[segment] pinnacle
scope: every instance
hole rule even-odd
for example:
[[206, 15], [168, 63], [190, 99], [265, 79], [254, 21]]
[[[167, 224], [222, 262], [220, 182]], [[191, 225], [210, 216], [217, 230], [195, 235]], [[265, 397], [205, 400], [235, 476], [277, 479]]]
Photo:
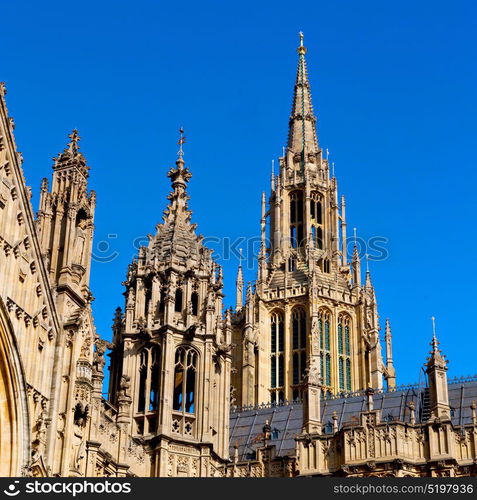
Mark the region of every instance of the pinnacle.
[[433, 329], [433, 334], [432, 339], [429, 345], [431, 346], [430, 356], [427, 359], [427, 363], [428, 368], [432, 366], [437, 366], [442, 368], [446, 368], [448, 362], [445, 355], [444, 355], [439, 347], [440, 343], [437, 338], [435, 324], [435, 317], [432, 317]]
[[55, 169], [75, 167], [87, 178], [88, 176], [89, 167], [86, 165], [86, 161], [83, 155], [79, 150], [79, 145], [80, 137], [77, 129], [75, 128], [68, 136], [69, 140], [62, 153], [58, 154], [58, 156], [54, 158], [55, 163], [53, 167]]
[[306, 49], [303, 45], [303, 34], [300, 32], [300, 45], [298, 48], [299, 58], [294, 93], [293, 104], [290, 119], [288, 143], [288, 147], [292, 152], [297, 153], [309, 152], [318, 153], [318, 143], [316, 129], [316, 118], [313, 111], [312, 99], [305, 57]]
[[386, 320], [385, 333], [386, 337], [391, 336], [391, 327], [389, 318], [386, 318]]
[[74, 156], [78, 153], [79, 147], [78, 142], [79, 144], [80, 138], [81, 139], [78, 133], [78, 131], [75, 127], [72, 132], [68, 137], [70, 138], [70, 142], [68, 144], [68, 151], [74, 155]]

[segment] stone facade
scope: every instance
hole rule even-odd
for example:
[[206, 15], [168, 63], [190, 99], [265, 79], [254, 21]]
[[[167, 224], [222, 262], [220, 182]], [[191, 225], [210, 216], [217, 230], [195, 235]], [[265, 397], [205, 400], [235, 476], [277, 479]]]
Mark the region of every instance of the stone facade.
[[[223, 312], [223, 273], [191, 221], [187, 190], [191, 174], [183, 159], [182, 143], [176, 163], [168, 172], [172, 187], [163, 219], [126, 271], [124, 308], [115, 310], [111, 343], [96, 333], [91, 306], [90, 277], [96, 195], [88, 187], [89, 168], [80, 148], [78, 131], [71, 132], [66, 148], [54, 160], [51, 188], [47, 179], [42, 181], [39, 210], [35, 218], [14, 137], [14, 124], [6, 108], [4, 84], [0, 86], [0, 424], [0, 475], [103, 477], [145, 476], [192, 477], [292, 477], [300, 475], [463, 476], [476, 474], [477, 450], [476, 379], [447, 382], [447, 362], [434, 335], [426, 370], [428, 384], [397, 390], [390, 323], [385, 324], [385, 360], [381, 350], [376, 296], [369, 273], [361, 280], [361, 264], [357, 246], [348, 260], [345, 199], [338, 199], [337, 181], [318, 142], [305, 59], [306, 50], [301, 39], [288, 143], [277, 176], [273, 172], [269, 202], [262, 195], [262, 241], [256, 283], [245, 286], [241, 264], [238, 271], [236, 307]], [[108, 398], [101, 396], [107, 355], [111, 358]]]

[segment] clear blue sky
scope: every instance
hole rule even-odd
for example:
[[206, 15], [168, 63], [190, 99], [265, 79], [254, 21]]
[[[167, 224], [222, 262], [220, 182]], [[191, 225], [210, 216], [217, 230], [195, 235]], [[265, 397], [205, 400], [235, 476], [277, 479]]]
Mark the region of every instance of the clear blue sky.
[[[441, 346], [450, 360], [449, 375], [468, 375], [477, 372], [475, 358], [477, 332], [474, 317], [477, 301], [474, 270], [477, 238], [475, 231], [475, 147], [477, 14], [474, 2], [413, 1], [387, 2], [380, 1], [224, 2], [181, 2], [109, 0], [72, 2], [2, 1], [0, 41], [0, 79], [7, 83], [9, 108], [16, 121], [16, 141], [25, 158], [25, 175], [33, 190], [36, 211], [41, 177], [51, 175], [51, 158], [61, 151], [73, 126], [80, 129], [82, 150], [92, 168], [90, 183], [97, 193], [95, 253], [101, 257], [116, 251], [119, 255], [110, 263], [94, 263], [92, 275], [95, 320], [99, 335], [109, 338], [114, 307], [123, 303], [121, 282], [134, 253], [133, 240], [153, 231], [164, 209], [170, 185], [165, 173], [175, 160], [178, 127], [186, 129], [186, 160], [193, 173], [190, 190], [194, 220], [204, 236], [254, 236], [259, 232], [260, 192], [269, 187], [270, 160], [278, 157], [285, 142], [297, 60], [297, 32], [303, 29], [321, 146], [330, 148], [341, 192], [346, 195], [349, 227], [357, 226], [362, 237], [388, 237], [388, 259], [370, 263], [382, 318], [391, 317], [399, 384], [416, 381], [429, 348], [432, 315], [436, 316]], [[233, 304], [236, 260], [222, 261], [225, 269], [225, 304]], [[255, 279], [254, 271], [248, 270], [247, 279]]]

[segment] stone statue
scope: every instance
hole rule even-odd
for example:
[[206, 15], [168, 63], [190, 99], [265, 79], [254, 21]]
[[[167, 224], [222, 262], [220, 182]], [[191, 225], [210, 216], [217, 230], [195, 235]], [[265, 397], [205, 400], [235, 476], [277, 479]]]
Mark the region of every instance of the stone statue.
[[127, 375], [122, 374], [121, 378], [120, 383], [119, 395], [123, 397], [128, 397], [127, 393], [130, 387], [130, 377]]
[[41, 456], [45, 452], [46, 444], [46, 422], [45, 417], [43, 411], [37, 420], [36, 427], [36, 434], [35, 439], [32, 444], [32, 463], [36, 462]]
[[85, 250], [86, 242], [86, 232], [87, 222], [85, 219], [81, 219], [76, 227], [74, 247], [74, 253], [73, 251], [74, 259], [74, 263], [78, 264], [82, 264]]
[[88, 406], [84, 410], [80, 403], [78, 403], [75, 408], [74, 415], [73, 428], [71, 467], [79, 471], [82, 461], [85, 457], [86, 452], [84, 438], [84, 432], [88, 411]]
[[82, 419], [78, 423], [74, 423], [73, 428], [73, 435], [72, 446], [73, 450], [72, 459], [72, 465], [74, 469], [79, 469], [82, 461], [85, 456], [85, 446], [83, 438], [83, 426], [84, 424]]

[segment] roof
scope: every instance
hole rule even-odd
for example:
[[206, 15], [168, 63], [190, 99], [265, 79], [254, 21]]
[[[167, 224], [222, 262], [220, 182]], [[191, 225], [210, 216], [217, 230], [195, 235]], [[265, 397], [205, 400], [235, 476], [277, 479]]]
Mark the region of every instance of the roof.
[[[239, 460], [254, 459], [256, 450], [263, 444], [263, 427], [267, 419], [272, 429], [270, 444], [275, 444], [277, 456], [290, 456], [295, 454], [295, 437], [301, 434], [303, 422], [303, 406], [301, 402], [292, 402], [279, 405], [266, 404], [251, 408], [233, 408], [230, 419], [230, 455], [234, 455], [234, 447], [238, 446]], [[413, 400], [416, 411], [416, 421], [426, 421], [428, 414], [428, 408], [426, 400], [427, 391], [425, 386], [414, 385], [391, 391], [382, 391], [374, 394], [374, 409], [381, 410], [383, 420], [409, 422], [410, 415], [407, 405]], [[339, 428], [352, 421], [352, 417], [365, 410], [367, 398], [364, 391], [346, 396], [326, 398], [321, 400], [321, 418], [325, 433], [332, 432], [332, 415], [336, 410]], [[456, 426], [471, 424], [472, 418], [471, 403], [477, 400], [477, 376], [450, 380], [448, 384], [452, 423]]]

